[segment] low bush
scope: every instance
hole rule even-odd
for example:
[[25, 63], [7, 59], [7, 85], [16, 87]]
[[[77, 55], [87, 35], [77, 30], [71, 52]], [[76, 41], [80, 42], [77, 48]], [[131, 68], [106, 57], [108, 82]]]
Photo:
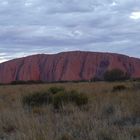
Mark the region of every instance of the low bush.
[[111, 69], [113, 70], [106, 71], [104, 74], [104, 80], [107, 81], [111, 81], [109, 82], [116, 81], [121, 81], [128, 80], [130, 78], [129, 74], [126, 73], [119, 69]]
[[66, 93], [62, 92], [55, 94], [53, 98], [53, 105], [55, 109], [60, 109], [58, 108], [62, 107], [63, 104], [68, 103], [68, 95], [67, 97]]
[[59, 92], [64, 92], [66, 90], [62, 87], [53, 87], [49, 88], [48, 92], [53, 93], [51, 94], [55, 94]]
[[72, 103], [76, 104], [77, 106], [81, 106], [87, 104], [88, 102], [88, 98], [85, 94], [79, 93], [76, 91], [72, 91], [68, 92], [61, 92], [55, 95], [53, 99], [53, 104], [55, 109], [62, 107], [63, 104]]
[[112, 91], [114, 92], [126, 90], [128, 88], [126, 86], [122, 85], [116, 85], [118, 86], [114, 86]]
[[76, 91], [72, 90], [72, 92], [71, 90], [69, 94], [70, 98], [70, 101], [75, 102], [75, 104], [79, 106], [84, 105], [88, 103], [88, 98], [85, 94], [81, 93], [79, 93]]
[[80, 106], [84, 105], [88, 103], [88, 97], [86, 95], [73, 90], [71, 91], [65, 91], [65, 89], [63, 88], [54, 87], [50, 88], [47, 92], [39, 92], [24, 96], [23, 99], [23, 104], [29, 106], [33, 107], [34, 106], [40, 106], [46, 104], [51, 104], [53, 105], [55, 109], [57, 109], [61, 108], [63, 104], [73, 103], [74, 104], [78, 106]]
[[27, 95], [23, 97], [23, 103], [24, 105], [33, 106], [39, 106], [45, 104], [50, 104], [52, 102], [52, 98], [51, 93], [50, 95], [47, 91], [46, 93], [44, 92], [39, 92], [35, 93], [32, 94], [28, 95]]

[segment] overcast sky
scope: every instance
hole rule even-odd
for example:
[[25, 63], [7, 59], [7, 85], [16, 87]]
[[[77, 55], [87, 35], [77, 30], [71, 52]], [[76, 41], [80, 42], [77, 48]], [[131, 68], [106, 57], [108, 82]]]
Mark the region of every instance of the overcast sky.
[[93, 51], [112, 52], [125, 54], [136, 57], [140, 57], [140, 0], [0, 0], [0, 62], [15, 58], [38, 53], [55, 53], [63, 51], [80, 50]]

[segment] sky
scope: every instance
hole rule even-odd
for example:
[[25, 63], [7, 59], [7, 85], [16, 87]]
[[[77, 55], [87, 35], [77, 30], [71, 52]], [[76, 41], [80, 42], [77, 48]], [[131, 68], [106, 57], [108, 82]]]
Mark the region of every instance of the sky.
[[140, 0], [0, 0], [0, 62], [3, 62], [12, 59], [34, 54], [43, 53], [56, 53], [66, 51], [71, 51], [75, 50], [88, 51], [109, 52], [125, 54], [131, 56], [140, 58]]

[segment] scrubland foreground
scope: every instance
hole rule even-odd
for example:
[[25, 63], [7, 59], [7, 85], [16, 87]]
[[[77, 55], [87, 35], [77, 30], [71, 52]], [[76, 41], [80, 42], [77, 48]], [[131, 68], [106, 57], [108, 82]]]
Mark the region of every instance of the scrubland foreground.
[[[96, 83], [71, 83], [51, 84], [29, 85], [16, 85], [0, 86], [0, 140], [140, 140], [140, 83], [136, 82], [115, 82], [111, 83], [103, 82], [98, 82]], [[55, 87], [60, 87], [66, 91], [59, 90], [55, 92]], [[72, 95], [65, 96], [64, 93], [68, 94], [73, 91]], [[49, 99], [48, 101], [44, 101], [45, 99]], [[51, 95], [47, 93], [52, 92]], [[81, 94], [82, 98], [79, 98]], [[39, 93], [41, 94], [39, 97]], [[76, 92], [78, 95], [77, 97]]]

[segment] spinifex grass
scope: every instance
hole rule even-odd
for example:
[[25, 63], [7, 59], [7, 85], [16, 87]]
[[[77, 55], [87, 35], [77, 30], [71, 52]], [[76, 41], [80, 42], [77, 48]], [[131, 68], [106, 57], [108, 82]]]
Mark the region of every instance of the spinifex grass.
[[[140, 90], [135, 86], [138, 83], [124, 82], [114, 82], [112, 83], [98, 82], [96, 83], [71, 83], [30, 85], [0, 86], [0, 139], [11, 140], [139, 140], [140, 138], [140, 99]], [[45, 92], [51, 87], [64, 87], [68, 91], [75, 90], [79, 93], [83, 93], [88, 97], [89, 101], [85, 106], [80, 107], [70, 102], [66, 104], [62, 104], [61, 110], [54, 110], [53, 104], [45, 104], [41, 106], [35, 106], [31, 108], [23, 105], [23, 97], [36, 93]], [[128, 88], [125, 90], [119, 90], [112, 93], [113, 87], [115, 87], [119, 85], [123, 85]]]

